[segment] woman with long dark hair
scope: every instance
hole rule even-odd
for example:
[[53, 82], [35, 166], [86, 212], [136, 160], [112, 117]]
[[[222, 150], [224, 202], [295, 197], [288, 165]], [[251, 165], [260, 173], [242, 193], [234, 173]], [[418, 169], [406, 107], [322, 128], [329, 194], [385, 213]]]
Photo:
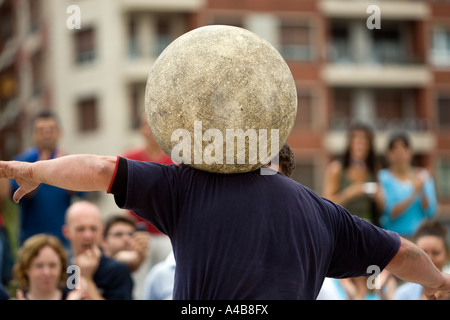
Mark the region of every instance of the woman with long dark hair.
[[379, 166], [376, 161], [376, 157], [374, 149], [374, 135], [372, 129], [367, 125], [363, 123], [356, 123], [349, 128], [348, 135], [348, 142], [347, 147], [341, 159], [334, 159], [326, 169], [323, 190], [323, 196], [345, 207], [351, 214], [356, 215], [378, 226], [378, 212], [373, 197], [377, 189], [376, 179]]

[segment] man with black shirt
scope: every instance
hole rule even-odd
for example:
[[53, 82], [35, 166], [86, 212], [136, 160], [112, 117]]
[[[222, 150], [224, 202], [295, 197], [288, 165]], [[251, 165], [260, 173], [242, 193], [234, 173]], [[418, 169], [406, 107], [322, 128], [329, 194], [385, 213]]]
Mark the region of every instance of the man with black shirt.
[[438, 270], [424, 251], [395, 233], [384, 230], [353, 216], [342, 207], [316, 195], [313, 191], [279, 173], [272, 175], [261, 175], [259, 170], [238, 174], [214, 174], [188, 167], [135, 161], [113, 156], [73, 155], [37, 163], [14, 162], [0, 162], [0, 178], [16, 179], [20, 187], [13, 196], [16, 202], [43, 183], [77, 191], [102, 190], [114, 194], [117, 206], [132, 210], [156, 226], [171, 238], [177, 265], [175, 280], [174, 299], [315, 299], [326, 276], [342, 278], [367, 275], [370, 266], [377, 266], [381, 271], [385, 268], [401, 279], [422, 284], [428, 299], [437, 299], [441, 291], [450, 292], [450, 276]]

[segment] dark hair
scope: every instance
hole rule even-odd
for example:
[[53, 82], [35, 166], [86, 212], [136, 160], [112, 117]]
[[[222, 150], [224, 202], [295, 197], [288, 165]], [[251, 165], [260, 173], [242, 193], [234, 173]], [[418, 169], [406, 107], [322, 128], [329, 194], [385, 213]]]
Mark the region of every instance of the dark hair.
[[54, 119], [59, 127], [60, 125], [58, 116], [53, 112], [49, 110], [44, 110], [39, 112], [33, 117], [32, 124], [34, 126], [37, 120], [42, 119]]
[[369, 149], [367, 157], [365, 161], [366, 166], [374, 176], [376, 172], [376, 159], [373, 140], [374, 140], [374, 134], [372, 128], [368, 125], [364, 123], [360, 122], [356, 122], [349, 128], [348, 133], [348, 137], [347, 142], [348, 140], [347, 148], [344, 153], [342, 160], [342, 164], [344, 169], [350, 167], [350, 162], [351, 134], [355, 131], [363, 131], [366, 133], [369, 143]]
[[112, 226], [117, 223], [123, 223], [128, 224], [136, 228], [136, 221], [130, 216], [122, 214], [115, 214], [111, 216], [105, 221], [104, 238], [105, 238]]
[[394, 145], [397, 141], [402, 141], [407, 148], [410, 148], [411, 146], [410, 139], [407, 133], [405, 132], [398, 132], [391, 134], [388, 141], [388, 145], [387, 149], [391, 151]]
[[294, 156], [294, 154], [290, 147], [287, 143], [286, 144], [285, 142], [283, 146], [279, 152], [279, 166], [281, 170], [281, 172], [287, 176], [287, 177], [291, 177], [295, 170], [295, 165], [296, 167]]
[[447, 233], [446, 229], [442, 224], [435, 220], [425, 220], [419, 227], [416, 231], [413, 236], [413, 241], [416, 242], [420, 238], [424, 236], [434, 236], [442, 239], [444, 243], [446, 251], [448, 251], [447, 237]]

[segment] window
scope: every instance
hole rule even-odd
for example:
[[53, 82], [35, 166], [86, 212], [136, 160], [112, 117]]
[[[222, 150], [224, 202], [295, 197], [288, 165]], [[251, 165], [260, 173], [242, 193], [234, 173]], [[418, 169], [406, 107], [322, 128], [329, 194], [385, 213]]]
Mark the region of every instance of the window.
[[374, 91], [375, 107], [376, 112], [375, 113], [376, 117], [375, 122], [377, 128], [382, 129], [397, 129], [400, 127], [409, 130], [419, 130], [425, 126], [424, 121], [417, 114], [417, 103], [414, 98], [417, 94], [411, 89], [380, 89]]
[[331, 40], [330, 53], [329, 51], [330, 57], [330, 61], [335, 62], [344, 63], [353, 61], [350, 48], [349, 34], [347, 26], [333, 25], [331, 32]]
[[406, 60], [405, 47], [404, 49], [403, 41], [400, 30], [398, 26], [386, 27], [383, 26], [381, 29], [376, 29], [372, 30], [371, 34], [373, 38], [373, 54], [372, 58], [378, 63], [394, 63], [396, 64], [405, 62]]
[[141, 53], [139, 49], [138, 32], [137, 16], [131, 16], [128, 20], [128, 26], [127, 24], [128, 30], [128, 57], [132, 59], [137, 58], [141, 56]]
[[161, 17], [157, 19], [156, 28], [156, 39], [154, 53], [157, 56], [159, 56], [167, 46], [171, 43], [173, 39], [171, 33], [171, 26], [170, 19]]
[[314, 60], [313, 30], [308, 21], [300, 22], [291, 22], [285, 21], [281, 23], [279, 33], [280, 31], [280, 52], [286, 60], [306, 61], [310, 61]]
[[95, 44], [95, 33], [93, 28], [88, 28], [86, 29], [77, 31], [74, 35], [75, 49], [75, 58], [77, 64], [81, 64], [90, 63], [94, 61], [96, 57]]
[[141, 116], [144, 109], [145, 99], [145, 94], [146, 82], [142, 83], [134, 83], [129, 86], [130, 112], [130, 125], [131, 129], [136, 130], [140, 129], [141, 121]]
[[91, 98], [87, 98], [79, 100], [77, 104], [78, 120], [78, 127], [79, 131], [83, 133], [86, 132], [90, 132], [95, 131], [98, 127], [98, 116], [97, 103], [97, 99], [93, 97], [89, 97]]
[[443, 66], [450, 67], [450, 29], [446, 29], [437, 27], [433, 30], [431, 50], [431, 57], [432, 63], [436, 66]]
[[331, 118], [331, 125], [333, 129], [342, 130], [346, 129], [350, 123], [352, 118], [352, 98], [350, 90], [346, 89], [335, 89], [333, 93], [334, 97], [333, 102], [333, 114]]
[[438, 95], [436, 99], [437, 112], [438, 122], [439, 127], [442, 128], [450, 129], [450, 93], [446, 95], [442, 94]]
[[402, 119], [403, 116], [402, 111], [402, 107], [403, 103], [401, 93], [400, 91], [392, 90], [388, 91], [380, 92], [375, 95], [375, 99], [377, 118], [384, 120], [382, 121], [397, 120]]

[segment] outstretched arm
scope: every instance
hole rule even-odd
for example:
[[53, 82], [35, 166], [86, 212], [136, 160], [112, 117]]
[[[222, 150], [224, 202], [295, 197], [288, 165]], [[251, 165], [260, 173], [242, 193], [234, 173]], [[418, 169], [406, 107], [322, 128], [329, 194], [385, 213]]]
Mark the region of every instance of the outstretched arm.
[[439, 270], [424, 251], [408, 240], [401, 238], [401, 246], [397, 253], [387, 266], [386, 269], [401, 279], [410, 282], [421, 284], [423, 287], [423, 292], [428, 299], [437, 299], [443, 293], [450, 292], [450, 275], [444, 273]]
[[15, 179], [20, 188], [14, 193], [13, 200], [18, 203], [22, 197], [35, 189], [42, 183], [73, 191], [107, 191], [113, 178], [116, 167], [117, 157], [113, 156], [107, 156], [89, 155], [86, 154], [82, 155], [70, 155], [50, 160], [40, 161], [32, 163], [15, 161], [0, 161], [0, 178]]

